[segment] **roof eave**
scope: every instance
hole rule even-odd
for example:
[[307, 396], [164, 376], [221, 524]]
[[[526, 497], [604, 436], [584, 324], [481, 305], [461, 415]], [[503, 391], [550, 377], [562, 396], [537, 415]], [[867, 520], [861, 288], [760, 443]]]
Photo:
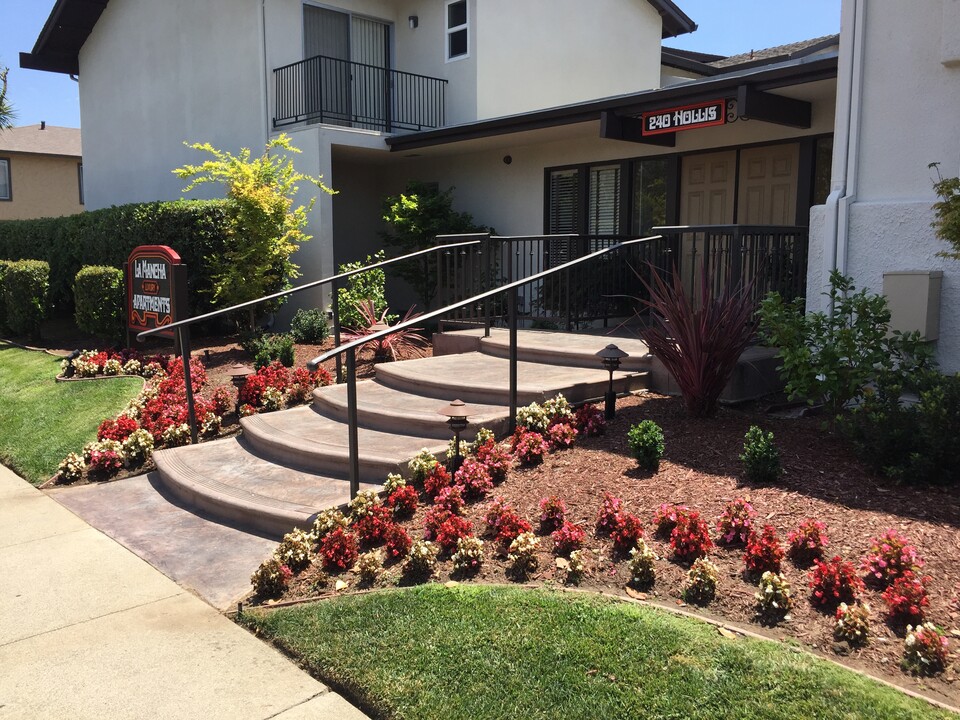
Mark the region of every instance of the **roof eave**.
[[106, 7], [108, 0], [57, 0], [38, 37], [31, 53], [20, 53], [20, 68], [70, 74], [79, 74], [79, 52]]
[[599, 120], [600, 113], [605, 110], [615, 110], [624, 114], [634, 114], [658, 105], [669, 107], [671, 103], [685, 100], [692, 96], [705, 97], [721, 92], [726, 92], [743, 84], [751, 84], [761, 91], [836, 77], [838, 61], [836, 54], [789, 62], [779, 66], [746, 71], [732, 72], [651, 90], [549, 109], [404, 135], [395, 135], [385, 139], [391, 152], [399, 152], [469, 140]]
[[650, 0], [660, 14], [663, 21], [662, 38], [668, 38], [694, 32], [699, 26], [688, 16], [671, 0]]

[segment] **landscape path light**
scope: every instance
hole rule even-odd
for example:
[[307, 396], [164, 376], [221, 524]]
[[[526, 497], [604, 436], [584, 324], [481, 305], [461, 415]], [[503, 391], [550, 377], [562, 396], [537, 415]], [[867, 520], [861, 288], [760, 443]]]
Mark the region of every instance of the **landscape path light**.
[[460, 453], [460, 434], [467, 427], [468, 423], [467, 418], [469, 414], [466, 404], [461, 399], [456, 399], [448, 405], [438, 410], [437, 413], [447, 417], [447, 424], [454, 434], [454, 455], [451, 466], [451, 473], [455, 473], [461, 466], [463, 459]]
[[630, 356], [614, 344], [609, 344], [595, 355], [600, 358], [603, 365], [609, 372], [609, 382], [608, 389], [605, 395], [605, 416], [606, 420], [613, 420], [615, 417], [615, 412], [616, 394], [614, 390], [613, 379], [613, 374], [620, 366], [623, 359]]
[[240, 363], [233, 363], [225, 373], [230, 377], [231, 381], [237, 390], [237, 396], [236, 411], [239, 416], [240, 400], [240, 391], [245, 383], [247, 377], [255, 372], [254, 368]]

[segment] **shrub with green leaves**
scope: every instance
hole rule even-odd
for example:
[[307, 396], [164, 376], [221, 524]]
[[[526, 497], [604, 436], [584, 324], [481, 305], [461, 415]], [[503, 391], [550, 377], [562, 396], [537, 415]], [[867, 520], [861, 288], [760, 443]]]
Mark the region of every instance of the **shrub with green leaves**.
[[295, 360], [294, 338], [288, 333], [262, 335], [258, 341], [253, 340], [249, 341], [254, 352], [254, 367], [258, 370], [276, 360], [286, 367], [292, 367]]
[[[453, 208], [453, 188], [442, 191], [434, 184], [410, 181], [401, 195], [385, 197], [383, 204], [383, 219], [388, 223], [390, 231], [382, 235], [385, 245], [397, 249], [398, 254], [406, 254], [433, 246], [438, 235], [489, 232], [489, 228], [478, 225], [468, 213], [457, 212]], [[412, 286], [424, 308], [429, 308], [437, 289], [437, 273], [438, 253], [429, 253], [396, 265], [396, 274]]]
[[317, 307], [307, 310], [302, 308], [297, 310], [291, 321], [290, 334], [297, 343], [320, 344], [329, 336], [329, 328], [326, 313]]
[[[384, 271], [381, 267], [364, 272], [355, 274], [348, 278], [346, 287], [341, 287], [337, 289], [339, 323], [342, 328], [361, 329], [368, 323], [361, 309], [367, 301], [373, 303], [373, 311], [378, 319], [387, 309], [385, 287], [386, 279]], [[338, 273], [344, 273], [361, 269], [367, 266], [381, 262], [386, 258], [383, 250], [372, 256], [368, 255], [365, 261], [357, 261], [339, 265]], [[386, 320], [388, 325], [396, 319], [396, 315], [387, 315]]]
[[805, 314], [802, 297], [787, 305], [777, 293], [772, 293], [762, 302], [760, 310], [760, 334], [766, 344], [778, 348], [779, 370], [790, 396], [802, 398], [811, 404], [825, 402], [833, 416], [838, 416], [848, 404], [862, 398], [868, 385], [883, 372], [897, 372], [904, 378], [930, 363], [931, 350], [920, 341], [919, 333], [905, 333], [889, 330], [890, 313], [884, 296], [856, 290], [852, 279], [835, 270], [830, 275], [830, 290], [824, 293], [829, 300], [829, 311]]
[[48, 263], [35, 260], [22, 260], [7, 265], [3, 278], [3, 291], [7, 326], [15, 335], [35, 338], [39, 336], [41, 322], [46, 315], [50, 268]]
[[659, 469], [659, 465], [665, 449], [663, 431], [654, 421], [644, 420], [629, 429], [627, 437], [631, 453], [636, 460], [639, 467], [644, 470], [655, 471]]
[[739, 457], [743, 463], [746, 477], [752, 483], [765, 483], [774, 482], [779, 479], [782, 473], [779, 450], [775, 444], [773, 432], [764, 433], [760, 427], [751, 425], [746, 434], [744, 440], [743, 452]]
[[4, 287], [4, 282], [7, 271], [12, 261], [0, 259], [0, 333], [5, 333], [8, 327]]
[[76, 275], [74, 281], [74, 296], [75, 320], [78, 328], [82, 331], [107, 340], [119, 339], [122, 335], [125, 302], [124, 293], [124, 278], [122, 269], [106, 266], [84, 266]]
[[[918, 372], [907, 384], [890, 372], [878, 378], [875, 392], [867, 394], [862, 403], [844, 420], [843, 429], [861, 460], [875, 472], [908, 483], [954, 484], [960, 481], [960, 390], [960, 375], [946, 375], [930, 370]], [[912, 404], [900, 399], [905, 391], [914, 391], [920, 399]]]
[[933, 206], [935, 214], [935, 219], [932, 225], [938, 237], [951, 245], [952, 249], [938, 254], [945, 258], [960, 259], [960, 178], [955, 176], [943, 178], [939, 170], [939, 163], [930, 163], [928, 167], [937, 169], [938, 180], [934, 184], [934, 189], [939, 199]]

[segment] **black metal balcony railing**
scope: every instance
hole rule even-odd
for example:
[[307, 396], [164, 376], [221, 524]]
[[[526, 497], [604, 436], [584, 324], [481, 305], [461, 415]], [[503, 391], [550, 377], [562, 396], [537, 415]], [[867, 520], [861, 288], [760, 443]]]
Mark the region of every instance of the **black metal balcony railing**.
[[420, 131], [444, 126], [446, 80], [324, 56], [316, 56], [274, 70], [275, 109], [274, 128], [301, 122], [318, 122], [390, 132], [402, 131]]
[[[664, 278], [676, 268], [689, 292], [699, 295], [699, 268], [704, 264], [709, 269], [711, 290], [716, 294], [725, 282], [744, 283], [756, 278], [752, 291], [757, 301], [771, 291], [778, 291], [787, 300], [805, 296], [808, 240], [807, 228], [797, 227], [728, 225], [653, 228], [660, 235], [641, 244], [622, 246], [588, 265], [579, 265], [528, 284], [518, 291], [518, 309], [525, 325], [573, 330], [583, 324], [630, 318], [639, 310], [646, 292], [638, 277], [657, 272]], [[515, 281], [623, 242], [627, 237], [609, 236], [576, 236], [497, 237], [483, 236], [447, 236], [438, 238], [438, 244], [480, 239], [482, 243], [441, 254], [438, 258], [438, 303], [447, 305], [510, 281]], [[462, 305], [444, 319], [453, 325], [499, 323], [505, 309], [492, 300], [483, 306]]]

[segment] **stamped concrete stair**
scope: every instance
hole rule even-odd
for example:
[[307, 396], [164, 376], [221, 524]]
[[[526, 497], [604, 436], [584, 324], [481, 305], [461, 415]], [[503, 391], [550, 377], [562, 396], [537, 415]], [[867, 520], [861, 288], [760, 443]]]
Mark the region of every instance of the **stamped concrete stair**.
[[[242, 436], [156, 452], [154, 456], [163, 486], [184, 505], [196, 508], [228, 524], [278, 537], [295, 527], [308, 528], [320, 510], [345, 504], [349, 499], [349, 454], [346, 385], [317, 388], [312, 405], [241, 419]], [[457, 397], [470, 404], [470, 425], [464, 437], [470, 440], [481, 425], [502, 434], [507, 429], [509, 412], [509, 362], [501, 355], [500, 333], [487, 338], [468, 337], [474, 351], [378, 365], [376, 379], [357, 382], [361, 488], [378, 490], [389, 472], [405, 472], [408, 460], [424, 447], [439, 456], [444, 456], [451, 433], [437, 409]], [[586, 361], [607, 339], [573, 340], [561, 333], [523, 334], [523, 361], [518, 363], [518, 404], [538, 403], [561, 392], [573, 403], [600, 398], [608, 387], [608, 372]], [[647, 374], [640, 363], [614, 375], [616, 391], [623, 393], [645, 388]], [[645, 348], [631, 348], [629, 352], [645, 355]], [[565, 350], [550, 354], [551, 345]]]

